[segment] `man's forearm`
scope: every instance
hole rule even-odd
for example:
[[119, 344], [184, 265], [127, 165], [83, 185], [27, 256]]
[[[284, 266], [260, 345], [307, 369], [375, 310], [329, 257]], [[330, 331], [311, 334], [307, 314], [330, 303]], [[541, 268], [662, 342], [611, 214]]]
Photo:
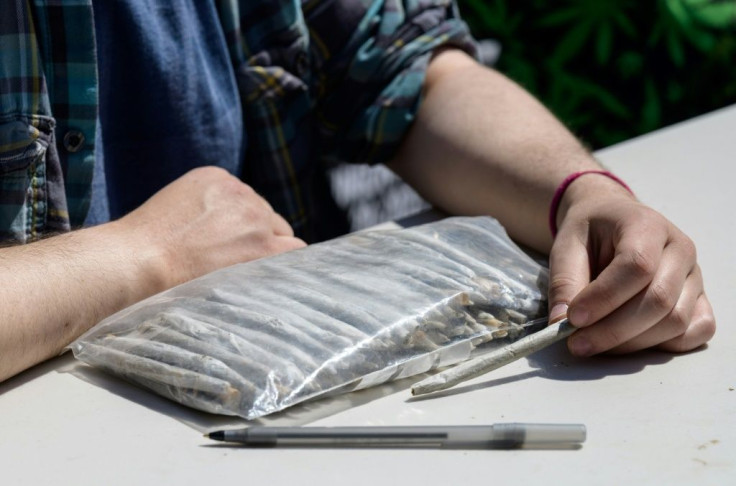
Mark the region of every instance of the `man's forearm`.
[[306, 243], [294, 237], [291, 226], [252, 189], [222, 169], [211, 167], [202, 167], [189, 172], [160, 190], [141, 206], [118, 221], [58, 236], [24, 246], [11, 247], [0, 250], [0, 381], [58, 353], [72, 340], [103, 318], [150, 295], [223, 267], [303, 247]]
[[4, 248], [0, 252], [0, 381], [5, 379], [41, 361], [60, 353], [64, 346], [104, 317], [163, 288], [166, 284], [156, 276], [162, 273], [156, 269], [158, 257], [154, 252], [154, 247], [133, 239], [135, 234], [122, 229], [119, 222], [61, 235], [27, 245]]
[[[460, 51], [450, 50], [438, 54], [430, 64], [425, 85], [425, 98], [419, 111], [416, 122], [391, 167], [433, 204], [453, 214], [491, 214], [502, 222], [513, 237], [541, 251], [548, 251], [552, 242], [547, 226], [548, 209], [555, 189], [566, 176], [575, 171], [598, 168], [598, 164], [569, 131], [529, 94], [500, 74], [482, 66]], [[584, 182], [619, 191], [616, 183], [601, 177], [599, 181]]]

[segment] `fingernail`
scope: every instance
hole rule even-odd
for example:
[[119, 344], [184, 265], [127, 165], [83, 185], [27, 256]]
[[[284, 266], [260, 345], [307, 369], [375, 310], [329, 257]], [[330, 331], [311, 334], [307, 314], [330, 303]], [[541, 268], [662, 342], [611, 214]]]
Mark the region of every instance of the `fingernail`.
[[558, 303], [560, 304], [555, 304], [549, 312], [549, 322], [552, 323], [557, 321], [565, 317], [566, 317], [567, 313], [568, 305], [564, 303]]
[[586, 309], [576, 308], [570, 312], [569, 317], [570, 323], [574, 326], [579, 327], [584, 326], [588, 324], [589, 317], [589, 313]]
[[592, 346], [590, 342], [587, 338], [583, 337], [574, 337], [570, 339], [569, 346], [570, 350], [574, 355], [584, 357], [588, 356], [592, 354]]

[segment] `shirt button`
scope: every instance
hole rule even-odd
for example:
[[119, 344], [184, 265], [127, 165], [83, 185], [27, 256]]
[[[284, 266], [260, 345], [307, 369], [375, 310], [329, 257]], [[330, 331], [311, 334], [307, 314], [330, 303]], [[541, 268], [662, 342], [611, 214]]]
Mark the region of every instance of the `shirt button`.
[[63, 140], [63, 144], [65, 148], [68, 152], [74, 153], [81, 149], [84, 144], [85, 140], [84, 134], [82, 132], [74, 130], [70, 130], [64, 135]]

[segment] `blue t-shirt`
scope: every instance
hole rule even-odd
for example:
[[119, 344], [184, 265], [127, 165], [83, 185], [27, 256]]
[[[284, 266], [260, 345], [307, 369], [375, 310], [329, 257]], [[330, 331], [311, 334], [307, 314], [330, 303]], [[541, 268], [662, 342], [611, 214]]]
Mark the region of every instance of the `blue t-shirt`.
[[93, 0], [99, 76], [99, 132], [92, 204], [86, 223], [94, 224], [117, 218], [136, 208], [163, 186], [193, 168], [205, 165], [215, 165], [241, 175], [245, 158], [246, 138], [238, 90], [226, 43], [214, 3], [191, 0], [164, 2], [153, 0]]

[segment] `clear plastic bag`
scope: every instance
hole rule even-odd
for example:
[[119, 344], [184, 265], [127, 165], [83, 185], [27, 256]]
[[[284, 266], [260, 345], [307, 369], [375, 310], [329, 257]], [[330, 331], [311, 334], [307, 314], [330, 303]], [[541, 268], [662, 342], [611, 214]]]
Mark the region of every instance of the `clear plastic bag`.
[[102, 321], [70, 346], [78, 359], [111, 372], [183, 404], [209, 412], [253, 419], [319, 396], [363, 388], [466, 360], [478, 345], [490, 350], [538, 329], [545, 315], [548, 271], [513, 244], [497, 221], [487, 217], [457, 217], [407, 229], [362, 232], [288, 253], [222, 269], [142, 301]]

